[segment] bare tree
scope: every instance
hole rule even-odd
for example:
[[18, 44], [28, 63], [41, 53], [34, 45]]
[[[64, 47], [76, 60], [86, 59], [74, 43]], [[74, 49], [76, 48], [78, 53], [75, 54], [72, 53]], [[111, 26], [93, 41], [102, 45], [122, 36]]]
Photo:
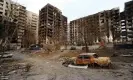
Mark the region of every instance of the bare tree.
[[81, 25], [82, 29], [79, 29], [79, 34], [82, 36], [85, 47], [85, 51], [88, 52], [89, 52], [88, 44], [87, 35], [88, 37], [87, 32], [88, 32], [87, 25], [88, 27], [86, 20], [83, 20], [81, 23]]
[[82, 40], [85, 46], [85, 51], [88, 52], [89, 52], [89, 48], [88, 45], [93, 45], [97, 40], [99, 36], [99, 29], [98, 28], [99, 24], [98, 26], [97, 21], [98, 19], [93, 16], [89, 16], [91, 17], [86, 17], [85, 19], [81, 20], [80, 25], [81, 29], [79, 29], [79, 33], [82, 37], [83, 40]]

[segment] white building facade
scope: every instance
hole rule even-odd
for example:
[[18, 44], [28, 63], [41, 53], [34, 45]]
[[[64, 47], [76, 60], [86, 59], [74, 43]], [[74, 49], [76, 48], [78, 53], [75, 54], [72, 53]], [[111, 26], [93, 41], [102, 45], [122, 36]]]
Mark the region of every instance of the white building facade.
[[36, 43], [38, 43], [38, 26], [39, 16], [37, 14], [30, 11], [27, 11], [27, 26], [30, 30], [31, 32], [35, 34]]
[[3, 22], [3, 19], [5, 19], [10, 16], [11, 8], [11, 0], [0, 0], [0, 22]]

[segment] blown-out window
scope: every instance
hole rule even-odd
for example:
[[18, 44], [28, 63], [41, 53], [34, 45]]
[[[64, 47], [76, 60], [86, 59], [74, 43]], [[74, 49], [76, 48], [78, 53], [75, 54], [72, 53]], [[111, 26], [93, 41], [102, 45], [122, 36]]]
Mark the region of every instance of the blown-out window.
[[4, 0], [0, 0], [0, 2], [4, 2]]

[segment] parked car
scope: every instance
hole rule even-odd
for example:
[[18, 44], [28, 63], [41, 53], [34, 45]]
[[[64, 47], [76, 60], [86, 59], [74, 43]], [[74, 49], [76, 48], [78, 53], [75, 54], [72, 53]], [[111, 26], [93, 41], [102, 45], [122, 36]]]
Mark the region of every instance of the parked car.
[[29, 48], [29, 50], [41, 50], [41, 46], [37, 44], [32, 44]]

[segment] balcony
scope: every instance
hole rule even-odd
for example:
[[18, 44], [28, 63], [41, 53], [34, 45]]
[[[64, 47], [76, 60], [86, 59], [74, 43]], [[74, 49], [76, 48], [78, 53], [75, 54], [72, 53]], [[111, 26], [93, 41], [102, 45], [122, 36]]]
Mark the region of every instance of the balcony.
[[18, 39], [18, 42], [22, 42], [22, 39]]
[[19, 32], [23, 33], [24, 31], [24, 30], [19, 28]]
[[133, 32], [132, 30], [127, 29], [127, 32]]
[[23, 33], [19, 32], [18, 33], [18, 38], [21, 39], [23, 35]]
[[132, 28], [132, 26], [127, 26], [127, 28]]
[[124, 29], [125, 31], [126, 27], [124, 26], [120, 28], [123, 30]]
[[127, 20], [122, 19], [121, 22], [122, 23], [126, 21]]
[[0, 0], [1, 3], [5, 2], [3, 1], [5, 0]]
[[125, 23], [121, 23], [121, 26], [125, 26], [126, 24]]

